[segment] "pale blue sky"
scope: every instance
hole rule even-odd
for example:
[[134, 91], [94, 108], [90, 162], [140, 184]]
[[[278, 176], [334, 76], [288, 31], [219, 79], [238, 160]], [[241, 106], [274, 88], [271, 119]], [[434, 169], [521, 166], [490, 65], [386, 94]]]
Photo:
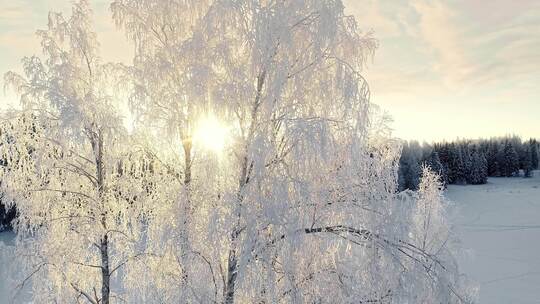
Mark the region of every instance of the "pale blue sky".
[[[365, 73], [372, 90], [372, 100], [393, 115], [395, 135], [407, 139], [430, 140], [469, 138], [515, 134], [525, 137], [540, 136], [540, 0], [455, 0], [451, 1], [433, 0], [344, 0], [348, 11], [356, 16], [360, 26], [366, 30], [373, 30], [381, 45]], [[9, 70], [20, 70], [20, 57], [39, 53], [39, 43], [34, 34], [36, 29], [45, 27], [48, 10], [69, 12], [70, 0], [0, 0], [0, 75]], [[122, 33], [114, 29], [108, 8], [109, 0], [94, 0], [97, 27], [106, 60], [129, 62], [131, 50]], [[9, 91], [7, 95], [0, 94], [0, 104], [5, 105], [16, 99]]]

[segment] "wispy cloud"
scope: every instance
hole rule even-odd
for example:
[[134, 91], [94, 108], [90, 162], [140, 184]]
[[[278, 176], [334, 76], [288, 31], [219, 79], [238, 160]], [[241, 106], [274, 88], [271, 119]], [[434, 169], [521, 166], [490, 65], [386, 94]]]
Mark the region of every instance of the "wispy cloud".
[[[434, 67], [435, 71], [442, 75], [449, 86], [468, 89], [472, 86], [478, 86], [494, 84], [511, 81], [519, 82], [538, 77], [538, 68], [540, 64], [540, 3], [530, 5], [521, 11], [513, 11], [512, 5], [509, 0], [506, 4], [510, 12], [488, 21], [478, 21], [474, 19], [466, 19], [473, 17], [481, 18], [490, 14], [490, 7], [477, 7], [477, 12], [464, 11], [463, 6], [459, 12], [440, 1], [423, 1], [417, 0], [412, 3], [421, 18], [418, 25], [421, 36], [431, 49], [435, 51], [438, 60]], [[503, 8], [500, 0], [496, 8]]]
[[[454, 1], [430, 0], [386, 1], [372, 0], [344, 0], [348, 13], [355, 15], [360, 26], [366, 30], [373, 30], [380, 43], [373, 62], [365, 72], [373, 91], [373, 100], [389, 110], [395, 117], [395, 129], [411, 133], [418, 129], [417, 134], [409, 134], [412, 138], [428, 129], [435, 134], [448, 134], [458, 131], [437, 129], [446, 127], [441, 124], [428, 128], [420, 123], [423, 114], [419, 109], [431, 113], [430, 122], [462, 120], [458, 109], [469, 108], [473, 105], [478, 108], [489, 108], [490, 114], [478, 114], [478, 119], [492, 135], [505, 134], [505, 129], [514, 128], [499, 121], [493, 125], [493, 118], [502, 115], [500, 107], [517, 104], [521, 111], [511, 111], [515, 115], [531, 120], [531, 113], [540, 113], [540, 93], [537, 86], [540, 81], [540, 2], [536, 0], [458, 0]], [[0, 74], [8, 70], [20, 69], [20, 57], [39, 53], [39, 42], [36, 38], [35, 30], [46, 26], [48, 10], [58, 10], [69, 13], [70, 1], [62, 0], [12, 0], [0, 2]], [[96, 24], [105, 60], [129, 62], [131, 48], [121, 32], [114, 27], [108, 10], [109, 0], [96, 0], [91, 3], [95, 9]], [[537, 120], [522, 124], [529, 126], [522, 133], [540, 136], [540, 125]], [[465, 132], [454, 136], [466, 136]]]
[[[411, 131], [416, 128], [421, 134], [426, 129], [425, 125], [420, 127], [419, 108], [435, 115], [431, 122], [463, 120], [463, 115], [446, 107], [448, 102], [455, 109], [486, 108], [491, 112], [478, 114], [477, 123], [483, 122], [485, 132], [491, 130], [491, 135], [505, 134], [510, 129], [515, 130], [515, 126], [492, 118], [511, 113], [527, 120], [523, 124], [522, 134], [540, 136], [540, 124], [531, 123], [531, 112], [540, 113], [540, 94], [538, 88], [540, 81], [540, 2], [533, 0], [494, 0], [490, 1], [472, 0], [443, 1], [439, 0], [384, 1], [363, 1], [347, 0], [346, 4], [357, 17], [361, 26], [374, 29], [381, 46], [376, 55], [375, 61], [366, 73], [374, 94], [374, 100], [390, 110], [395, 117], [395, 129]], [[432, 133], [446, 134], [462, 132], [454, 136], [466, 136], [467, 130], [442, 130], [446, 126], [436, 125], [431, 128]], [[517, 110], [502, 112], [502, 105], [512, 104]], [[409, 134], [411, 138], [419, 134]]]
[[438, 59], [433, 67], [436, 72], [443, 76], [448, 85], [459, 85], [468, 77], [474, 68], [467, 55], [467, 44], [464, 38], [463, 29], [458, 26], [455, 20], [457, 17], [452, 8], [440, 1], [434, 1], [416, 0], [411, 2], [412, 7], [417, 11], [419, 20], [416, 26], [419, 33], [418, 38], [427, 43], [429, 50], [434, 52], [437, 59]]

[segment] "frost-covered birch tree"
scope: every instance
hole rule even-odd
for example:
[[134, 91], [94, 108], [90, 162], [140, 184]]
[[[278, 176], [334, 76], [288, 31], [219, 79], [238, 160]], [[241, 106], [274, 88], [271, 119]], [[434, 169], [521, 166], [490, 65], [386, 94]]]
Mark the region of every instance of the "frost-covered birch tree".
[[[434, 298], [444, 303], [451, 303], [453, 295], [458, 296], [457, 300], [464, 302], [472, 302], [472, 297], [475, 293], [475, 286], [463, 278], [459, 278], [458, 266], [453, 257], [455, 250], [456, 241], [449, 226], [447, 216], [447, 207], [449, 203], [444, 197], [443, 192], [444, 186], [439, 175], [424, 165], [418, 192], [407, 192], [414, 197], [411, 217], [413, 225], [410, 234], [411, 238], [409, 242], [422, 251], [436, 254], [439, 260], [432, 260], [426, 257], [421, 257], [410, 266], [411, 274], [416, 272], [414, 281], [416, 290], [415, 303], [432, 303]], [[469, 291], [461, 295], [455, 291], [460, 289]], [[432, 267], [434, 263], [442, 263], [437, 267]], [[450, 288], [451, 293], [444, 292]]]
[[[460, 286], [456, 268], [446, 265], [454, 262], [444, 249], [449, 242], [443, 242], [440, 248], [422, 247], [417, 241], [420, 233], [411, 215], [417, 209], [414, 196], [396, 195], [396, 177], [400, 148], [374, 120], [369, 101], [369, 87], [360, 72], [378, 45], [369, 33], [362, 33], [352, 16], [346, 16], [340, 0], [265, 1], [251, 0], [180, 1], [170, 0], [115, 0], [112, 5], [114, 19], [134, 42], [136, 53], [131, 71], [135, 90], [131, 98], [133, 109], [141, 119], [140, 127], [156, 127], [154, 134], [169, 134], [167, 147], [173, 147], [170, 166], [184, 178], [170, 186], [179, 188], [162, 196], [164, 202], [149, 221], [147, 247], [160, 253], [127, 270], [146, 277], [135, 285], [139, 293], [133, 297], [134, 301], [248, 303], [392, 303], [415, 303], [424, 293], [426, 278], [438, 282], [429, 294], [429, 301], [456, 303], [469, 301]], [[214, 117], [227, 131], [226, 145], [216, 153], [197, 145], [197, 124], [206, 117]], [[437, 222], [433, 233], [446, 230], [446, 222]]]
[[[47, 29], [38, 31], [43, 51], [43, 59], [36, 56], [23, 58], [24, 76], [9, 71], [5, 76], [6, 83], [15, 89], [21, 96], [21, 111], [11, 113], [10, 118], [3, 121], [0, 148], [3, 161], [0, 173], [2, 190], [12, 202], [16, 202], [18, 213], [16, 228], [18, 234], [17, 251], [24, 261], [26, 277], [21, 281], [22, 286], [32, 281], [32, 299], [38, 303], [69, 303], [80, 302], [101, 303], [120, 302], [123, 296], [120, 288], [123, 281], [120, 274], [124, 265], [137, 257], [135, 242], [139, 237], [140, 227], [149, 208], [146, 202], [154, 201], [152, 177], [160, 173], [152, 167], [152, 161], [147, 155], [133, 148], [127, 137], [120, 111], [121, 103], [114, 97], [112, 84], [117, 80], [112, 66], [101, 61], [98, 50], [99, 45], [91, 24], [92, 13], [88, 1], [82, 0], [73, 4], [72, 14], [68, 19], [58, 13], [50, 13]], [[116, 291], [111, 288], [115, 281]]]
[[[208, 109], [212, 83], [216, 81], [209, 60], [211, 51], [204, 42], [208, 39], [203, 27], [203, 20], [213, 1], [143, 1], [119, 0], [112, 3], [111, 7], [115, 22], [126, 30], [126, 34], [135, 44], [135, 56], [132, 67], [126, 69], [129, 74], [133, 76], [133, 93], [130, 100], [132, 108], [138, 118], [138, 132], [168, 135], [152, 153], [176, 173], [177, 179], [169, 185], [168, 195], [163, 192], [162, 199], [169, 202], [174, 201], [174, 210], [161, 208], [161, 216], [166, 217], [171, 213], [175, 215], [174, 220], [160, 227], [160, 231], [169, 237], [165, 240], [161, 237], [156, 249], [163, 249], [162, 254], [177, 262], [181, 284], [180, 296], [189, 302], [194, 294], [188, 292], [188, 282], [192, 266], [200, 257], [195, 256], [197, 251], [192, 248], [192, 232], [194, 214], [201, 205], [194, 202], [192, 189], [198, 187], [194, 184], [192, 169], [194, 161], [193, 140], [193, 132], [198, 119], [204, 115], [204, 111]], [[172, 153], [167, 154], [160, 153], [166, 146]], [[165, 160], [172, 159], [172, 163]], [[163, 243], [171, 245], [166, 247]]]

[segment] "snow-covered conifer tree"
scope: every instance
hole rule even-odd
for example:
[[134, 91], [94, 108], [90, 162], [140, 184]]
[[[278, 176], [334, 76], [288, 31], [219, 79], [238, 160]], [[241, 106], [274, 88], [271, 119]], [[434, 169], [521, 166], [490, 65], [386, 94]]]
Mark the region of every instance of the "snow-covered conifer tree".
[[447, 172], [446, 171], [440, 160], [438, 152], [434, 151], [433, 150], [429, 156], [429, 157], [425, 163], [430, 169], [433, 173], [439, 174], [441, 182], [442, 182], [443, 186], [446, 186], [448, 182]]
[[539, 161], [540, 157], [539, 150], [539, 144], [537, 140], [535, 139], [530, 139], [529, 142], [531, 153], [532, 165], [532, 169], [534, 170], [539, 169]]
[[508, 139], [506, 139], [504, 143], [503, 154], [504, 152], [504, 176], [509, 177], [514, 176], [519, 173], [519, 156], [514, 146], [513, 142]]
[[473, 184], [485, 184], [487, 181], [487, 161], [483, 154], [475, 148], [472, 153], [471, 160], [471, 167], [467, 179], [468, 183]]
[[523, 152], [523, 156], [521, 160], [521, 167], [523, 170], [523, 176], [526, 177], [530, 177], [532, 176], [533, 164], [533, 154], [532, 147], [528, 142], [524, 143]]
[[459, 143], [451, 143], [449, 147], [449, 165], [450, 169], [449, 176], [450, 183], [462, 184], [466, 183], [466, 170], [465, 166], [461, 147]]
[[488, 148], [487, 152], [486, 157], [488, 164], [488, 175], [491, 176], [499, 176], [500, 174], [500, 169], [498, 165], [498, 161], [499, 147], [498, 143], [491, 139], [488, 144]]
[[398, 175], [398, 187], [400, 191], [407, 190], [405, 189], [413, 190], [417, 190], [420, 182], [421, 170], [420, 158], [421, 152], [420, 148], [418, 144], [414, 142], [409, 143], [405, 142], [403, 145], [401, 154], [400, 159]]

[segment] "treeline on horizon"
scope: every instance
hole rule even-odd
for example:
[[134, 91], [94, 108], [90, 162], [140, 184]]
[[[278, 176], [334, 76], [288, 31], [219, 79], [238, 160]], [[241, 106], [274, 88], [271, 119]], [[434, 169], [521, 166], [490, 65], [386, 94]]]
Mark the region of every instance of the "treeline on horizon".
[[[451, 184], [485, 184], [488, 177], [513, 177], [522, 176], [526, 178], [531, 177], [534, 170], [539, 169], [540, 149], [540, 142], [536, 139], [523, 140], [516, 136], [474, 140], [458, 140], [450, 142], [442, 142], [431, 144], [421, 144], [416, 141], [404, 141], [398, 172], [398, 190], [418, 190], [422, 172], [422, 166], [427, 166], [439, 175], [444, 186]], [[0, 231], [11, 228], [10, 222], [16, 217], [16, 208], [6, 209], [2, 201], [2, 194], [0, 194]]]
[[533, 170], [539, 169], [539, 154], [540, 148], [538, 139], [523, 140], [517, 136], [507, 136], [494, 138], [473, 140], [460, 139], [449, 142], [440, 142], [432, 144], [420, 144], [416, 141], [404, 141], [400, 162], [398, 177], [399, 190], [417, 190], [420, 181], [422, 166], [428, 166], [435, 172], [439, 174], [444, 185], [453, 184], [486, 184], [488, 177], [516, 177], [521, 176], [527, 178], [533, 176]]

